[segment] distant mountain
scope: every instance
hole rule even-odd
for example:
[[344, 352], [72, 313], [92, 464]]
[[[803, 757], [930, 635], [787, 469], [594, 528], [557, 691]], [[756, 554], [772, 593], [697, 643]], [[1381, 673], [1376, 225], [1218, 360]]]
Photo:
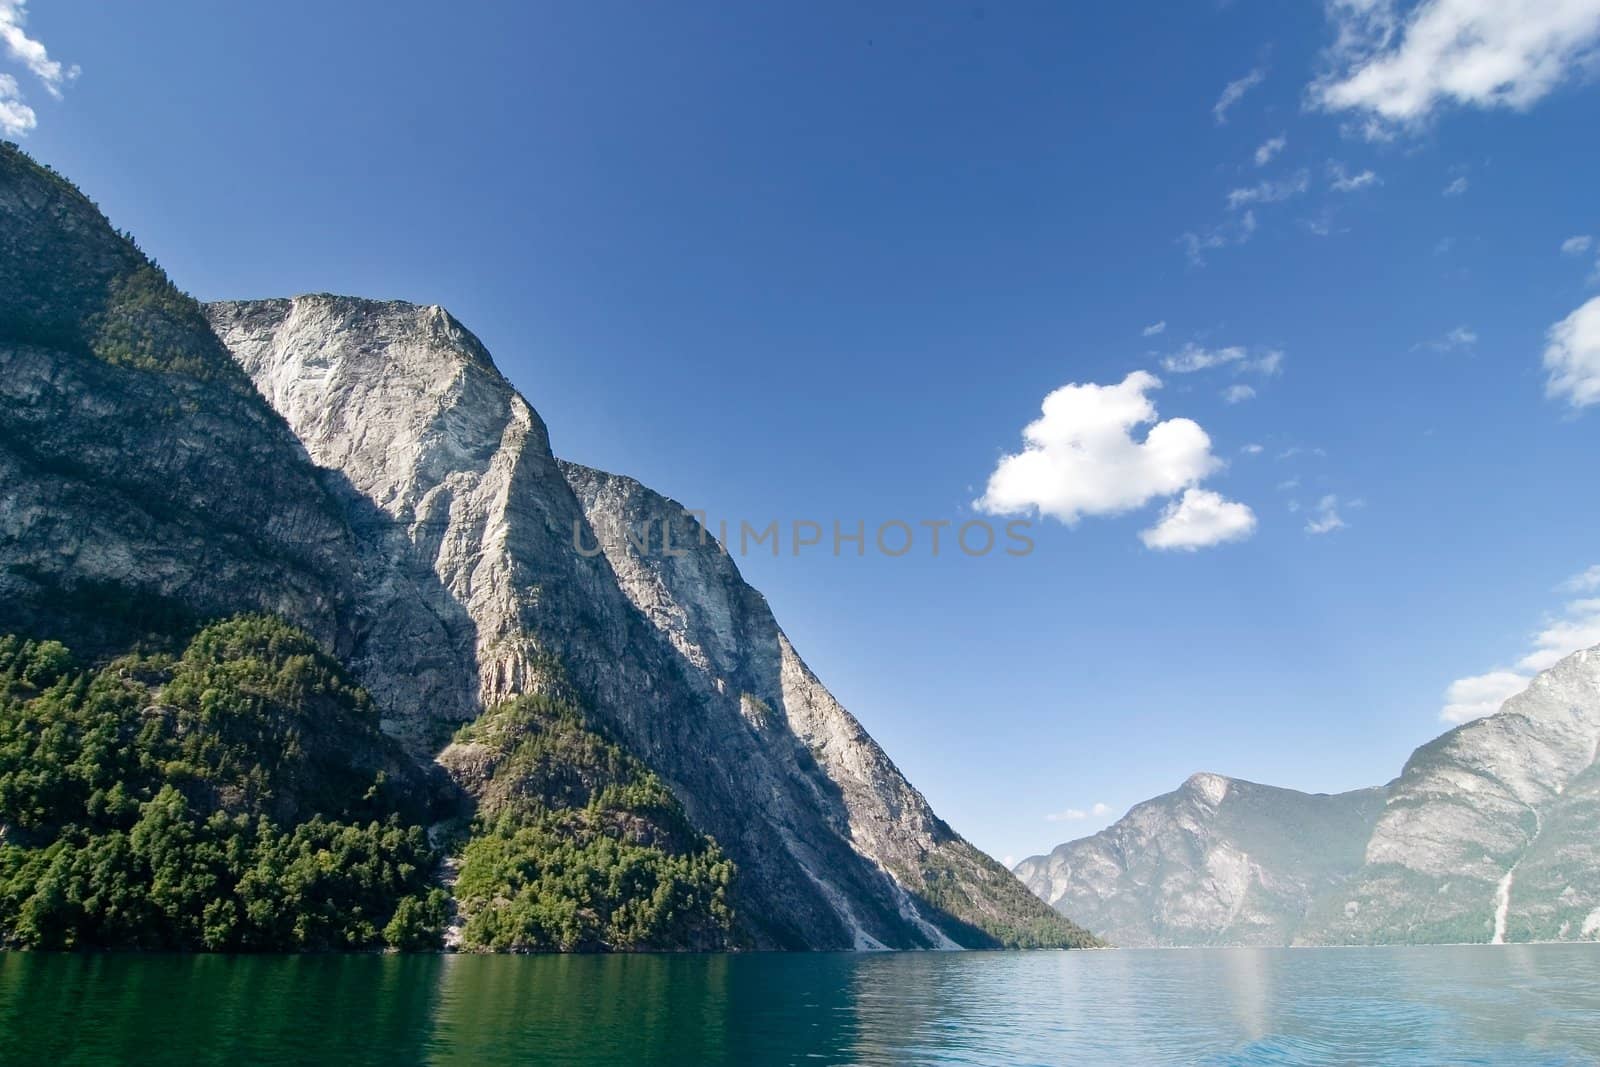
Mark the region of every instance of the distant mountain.
[[1299, 941], [1316, 944], [1590, 940], [1600, 936], [1600, 768], [1595, 761], [1600, 738], [1600, 648], [1578, 652], [1537, 676], [1525, 691], [1509, 699], [1498, 713], [1456, 728], [1416, 750], [1407, 763], [1366, 846], [1364, 865], [1340, 891], [1325, 896], [1300, 932]]
[[1398, 779], [1384, 787], [1331, 796], [1311, 795], [1201, 774], [1175, 792], [1141, 804], [1105, 831], [1019, 863], [1014, 872], [1040, 897], [1121, 945], [1430, 943], [1600, 939], [1600, 648], [1575, 653], [1543, 673], [1493, 715], [1458, 727], [1414, 751]]
[[1272, 945], [1289, 943], [1312, 902], [1341, 883], [1361, 865], [1364, 845], [1384, 805], [1383, 789], [1368, 789], [1335, 795], [1303, 793], [1200, 772], [1177, 790], [1137, 805], [1110, 828], [1018, 863], [1014, 873], [1040, 897], [1121, 947], [1204, 945]]

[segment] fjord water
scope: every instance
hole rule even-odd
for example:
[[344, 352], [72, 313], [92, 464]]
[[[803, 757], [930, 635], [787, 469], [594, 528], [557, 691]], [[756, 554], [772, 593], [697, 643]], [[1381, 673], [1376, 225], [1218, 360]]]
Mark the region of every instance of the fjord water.
[[922, 954], [551, 956], [268, 956], [70, 955], [0, 953], [0, 1061], [8, 1063], [123, 1063], [800, 1064], [986, 1064], [1211, 1063], [1561, 1064], [1600, 1062], [1600, 948], [1591, 944], [1310, 950], [1215, 950]]

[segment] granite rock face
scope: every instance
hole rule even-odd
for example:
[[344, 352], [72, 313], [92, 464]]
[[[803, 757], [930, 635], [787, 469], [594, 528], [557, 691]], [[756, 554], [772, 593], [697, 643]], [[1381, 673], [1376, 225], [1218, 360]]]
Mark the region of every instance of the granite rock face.
[[[438, 723], [462, 720], [496, 700], [550, 685], [556, 663], [604, 725], [671, 785], [696, 825], [715, 836], [740, 868], [745, 915], [755, 917], [763, 944], [818, 948], [953, 947], [999, 943], [982, 925], [1043, 920], [1014, 878], [948, 830], [854, 719], [835, 703], [787, 643], [760, 595], [744, 584], [731, 560], [675, 505], [634, 482], [555, 460], [541, 418], [500, 374], [477, 340], [440, 308], [324, 296], [208, 306], [215, 331], [316, 462], [341, 476], [374, 627], [354, 668], [394, 717], [392, 728], [423, 751], [438, 740]], [[433, 665], [440, 695], [416, 701], [403, 654], [429, 626], [444, 630]], [[625, 528], [659, 530], [673, 527], [673, 555], [645, 545], [630, 553]]]
[[1600, 648], [1576, 652], [1543, 673], [1495, 714], [1455, 728], [1413, 752], [1399, 777], [1387, 786], [1332, 796], [1304, 794], [1199, 774], [1176, 792], [1139, 805], [1106, 831], [1023, 861], [1014, 870], [1041, 897], [1121, 945], [1454, 943], [1600, 939]]
[[1175, 791], [1134, 806], [1120, 821], [1093, 836], [1064, 844], [1048, 855], [1026, 859], [1014, 869], [1019, 878], [1045, 900], [1121, 947], [1289, 944], [1313, 901], [1342, 883], [1360, 866], [1367, 837], [1384, 806], [1384, 790], [1370, 789], [1334, 795], [1302, 793], [1201, 772]]

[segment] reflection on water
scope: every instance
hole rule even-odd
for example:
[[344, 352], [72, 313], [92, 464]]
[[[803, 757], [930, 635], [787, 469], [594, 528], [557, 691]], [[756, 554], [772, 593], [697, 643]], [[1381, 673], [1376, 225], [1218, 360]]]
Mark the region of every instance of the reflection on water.
[[288, 957], [76, 956], [0, 953], [0, 1062], [78, 1064], [190, 1061], [203, 1063], [688, 1064], [901, 1064], [1294, 1063], [1537, 1064], [1600, 1063], [1600, 945], [1392, 949], [1137, 951], [1079, 953], [548, 957]]

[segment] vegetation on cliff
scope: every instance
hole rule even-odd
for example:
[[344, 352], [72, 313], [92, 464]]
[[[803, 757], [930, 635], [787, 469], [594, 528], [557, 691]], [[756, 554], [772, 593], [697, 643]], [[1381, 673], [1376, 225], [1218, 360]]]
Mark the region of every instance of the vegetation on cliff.
[[0, 637], [0, 938], [14, 945], [43, 948], [103, 947], [226, 950], [297, 950], [435, 945], [446, 917], [445, 894], [430, 883], [437, 859], [421, 826], [428, 792], [379, 730], [371, 701], [309, 637], [274, 618], [243, 616], [205, 628], [179, 654], [128, 655], [97, 669], [81, 667], [59, 643]]
[[462, 730], [440, 759], [480, 801], [454, 887], [464, 922], [461, 941], [467, 949], [593, 951], [652, 949], [720, 949], [734, 942], [735, 921], [728, 899], [735, 870], [713, 840], [693, 829], [677, 799], [654, 773], [586, 723], [569, 695], [531, 695], [498, 706]]

